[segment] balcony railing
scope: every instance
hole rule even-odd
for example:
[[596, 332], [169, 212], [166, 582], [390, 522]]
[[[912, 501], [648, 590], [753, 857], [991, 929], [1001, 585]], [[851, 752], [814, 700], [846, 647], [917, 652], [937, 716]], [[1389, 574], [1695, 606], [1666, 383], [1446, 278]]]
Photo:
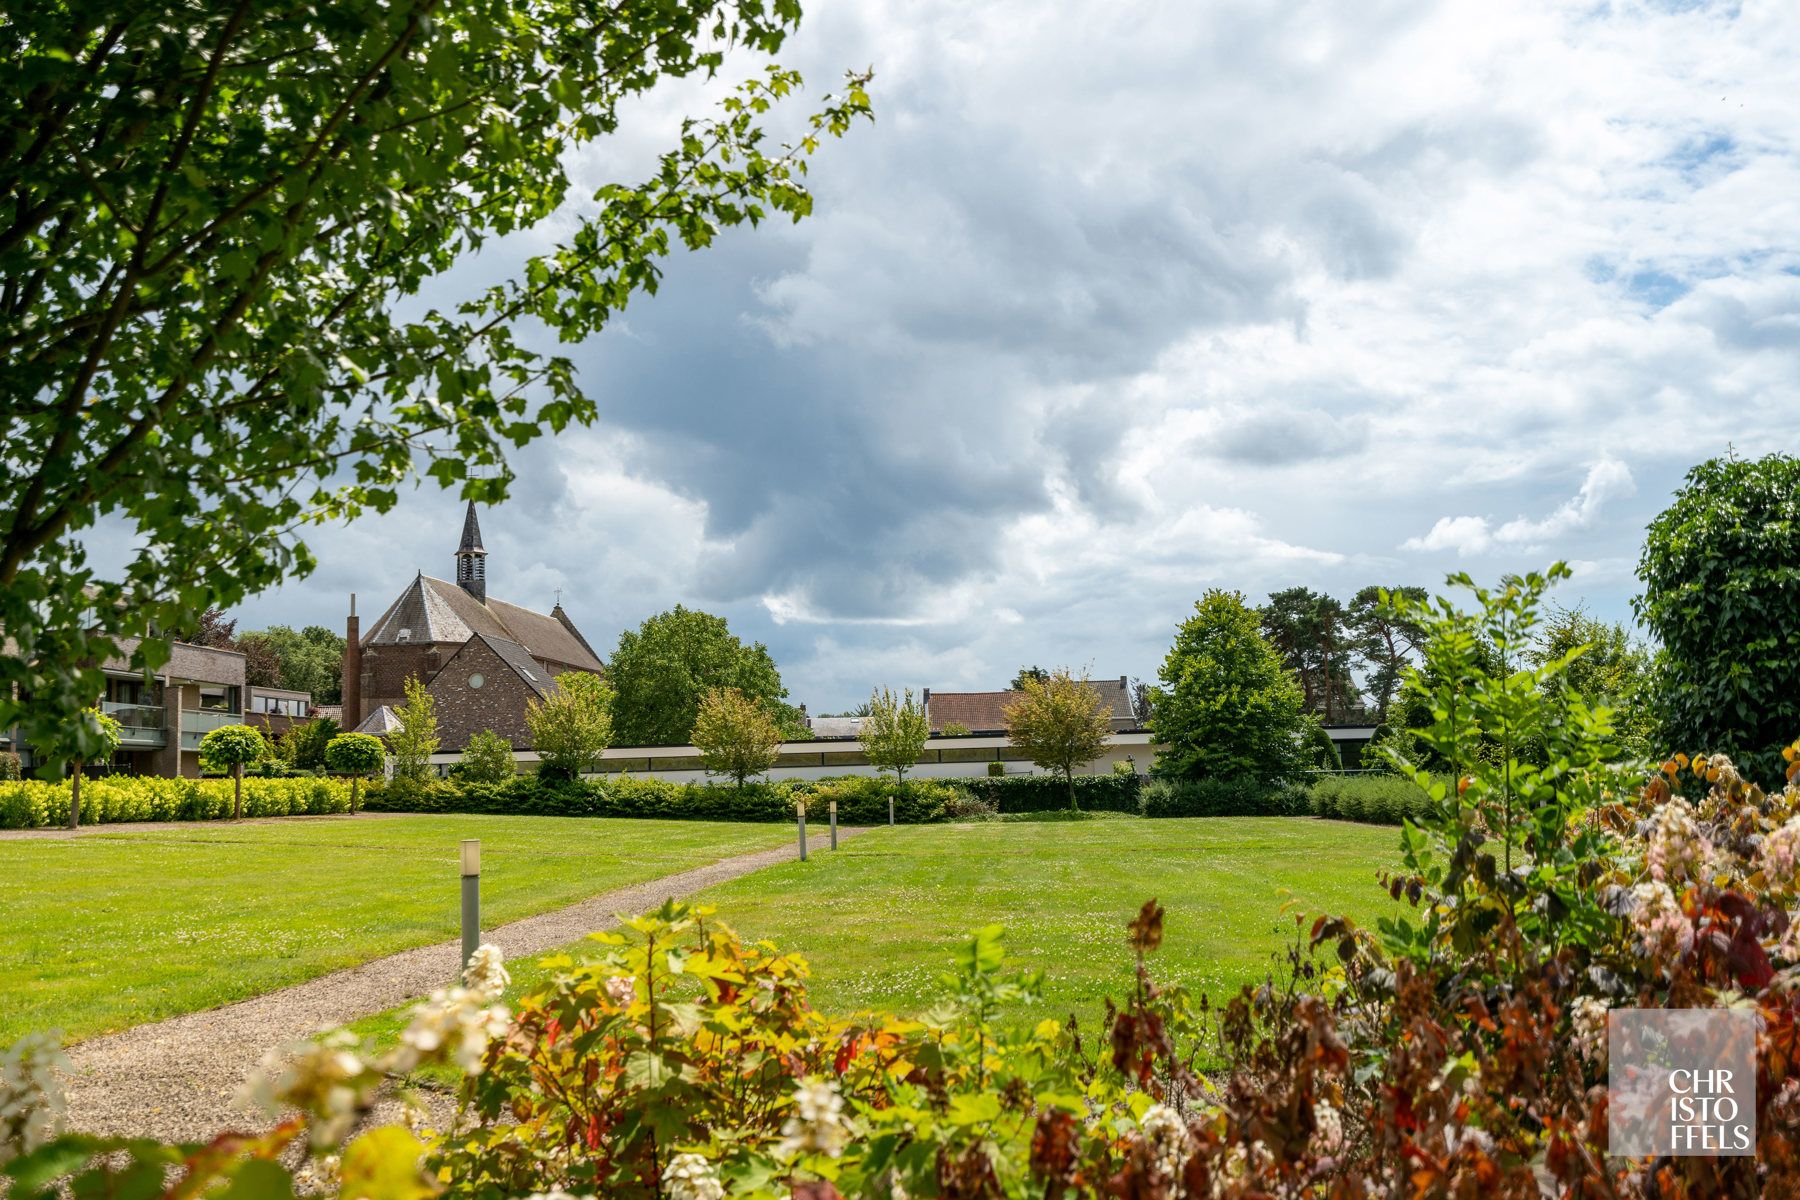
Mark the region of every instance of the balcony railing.
[[101, 704], [101, 711], [117, 720], [121, 727], [121, 744], [130, 747], [160, 747], [166, 744], [165, 715], [163, 708], [156, 706], [106, 701]]
[[181, 715], [181, 747], [185, 750], [198, 750], [202, 738], [206, 733], [226, 725], [244, 723], [243, 713], [224, 712], [211, 710], [184, 710]]

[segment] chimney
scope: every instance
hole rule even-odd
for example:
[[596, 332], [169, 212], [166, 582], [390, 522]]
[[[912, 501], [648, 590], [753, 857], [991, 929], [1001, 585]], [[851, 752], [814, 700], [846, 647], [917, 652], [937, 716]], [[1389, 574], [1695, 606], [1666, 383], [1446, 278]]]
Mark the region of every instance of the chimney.
[[341, 727], [345, 732], [353, 730], [361, 723], [361, 688], [362, 670], [359, 620], [355, 608], [355, 593], [350, 596], [350, 609], [346, 626], [346, 645], [343, 657], [341, 682], [343, 711]]

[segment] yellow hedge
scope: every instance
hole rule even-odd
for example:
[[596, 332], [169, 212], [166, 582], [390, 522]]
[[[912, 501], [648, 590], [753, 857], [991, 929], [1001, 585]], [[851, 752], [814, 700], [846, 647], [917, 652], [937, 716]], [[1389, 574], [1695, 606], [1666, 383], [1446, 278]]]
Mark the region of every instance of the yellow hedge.
[[[120, 776], [83, 779], [81, 821], [86, 824], [144, 821], [211, 820], [231, 817], [233, 798], [233, 782], [222, 779], [201, 780]], [[350, 791], [349, 782], [333, 778], [244, 779], [244, 816], [259, 817], [341, 813], [349, 811]], [[70, 782], [0, 782], [0, 828], [33, 828], [66, 824], [70, 800]]]

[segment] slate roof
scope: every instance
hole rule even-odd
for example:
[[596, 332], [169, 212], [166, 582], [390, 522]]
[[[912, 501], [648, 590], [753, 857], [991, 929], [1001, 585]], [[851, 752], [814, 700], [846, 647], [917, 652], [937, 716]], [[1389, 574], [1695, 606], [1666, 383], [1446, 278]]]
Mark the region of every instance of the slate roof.
[[486, 553], [481, 543], [481, 536], [474, 501], [468, 503], [461, 539], [458, 548], [458, 553], [475, 552]]
[[476, 633], [475, 638], [482, 642], [528, 684], [539, 697], [548, 697], [555, 689], [554, 682], [543, 668], [520, 643]]
[[[1017, 691], [943, 692], [934, 690], [927, 693], [925, 700], [926, 714], [930, 729], [934, 732], [951, 723], [961, 724], [974, 733], [1004, 731], [1006, 727], [1004, 710], [1024, 694]], [[1090, 680], [1089, 686], [1107, 706], [1109, 717], [1115, 730], [1131, 728], [1136, 725], [1127, 679]]]
[[410, 643], [463, 643], [473, 636], [480, 635], [521, 645], [530, 656], [596, 672], [603, 668], [597, 656], [574, 629], [553, 615], [540, 613], [496, 599], [481, 602], [455, 583], [424, 576], [419, 574], [362, 637], [363, 646], [399, 644], [401, 629], [409, 630]]
[[383, 737], [401, 727], [401, 722], [389, 706], [383, 704], [367, 716], [353, 732]]

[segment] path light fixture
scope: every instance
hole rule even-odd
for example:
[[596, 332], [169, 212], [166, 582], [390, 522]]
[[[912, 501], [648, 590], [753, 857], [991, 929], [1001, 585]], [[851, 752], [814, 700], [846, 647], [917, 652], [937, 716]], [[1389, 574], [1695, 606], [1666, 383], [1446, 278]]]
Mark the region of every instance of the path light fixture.
[[798, 826], [798, 836], [799, 858], [802, 862], [807, 860], [806, 822], [805, 806], [803, 801], [797, 801], [795, 806]]
[[461, 961], [458, 972], [459, 979], [466, 970], [478, 947], [480, 935], [480, 839], [466, 839], [461, 842], [460, 852], [461, 882]]
[[830, 837], [830, 848], [835, 851], [838, 845], [837, 814], [837, 804], [836, 800], [830, 800], [829, 805]]

